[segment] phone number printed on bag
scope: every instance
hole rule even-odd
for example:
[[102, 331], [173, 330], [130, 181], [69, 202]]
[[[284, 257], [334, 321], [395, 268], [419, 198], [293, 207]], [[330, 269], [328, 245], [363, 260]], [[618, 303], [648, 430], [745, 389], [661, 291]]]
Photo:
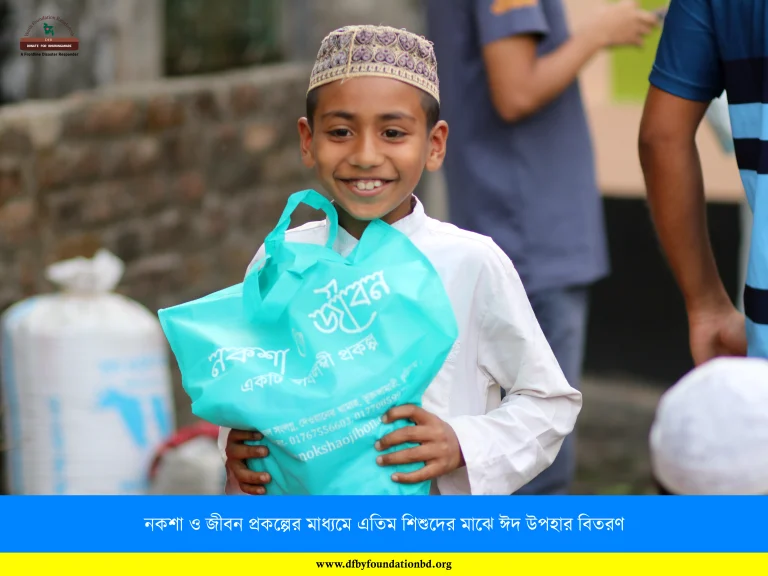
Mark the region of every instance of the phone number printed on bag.
[[352, 418], [348, 417], [340, 421], [331, 424], [318, 427], [306, 432], [300, 432], [297, 434], [289, 437], [288, 441], [292, 446], [301, 444], [319, 437], [323, 437], [343, 429], [352, 424]]
[[[386, 411], [399, 400], [402, 395], [402, 391], [397, 389], [403, 384], [393, 377], [388, 383], [370, 392], [366, 393], [360, 398], [353, 399], [338, 406], [298, 421], [298, 429], [295, 422], [289, 422], [261, 431], [264, 435], [268, 437], [278, 446], [297, 446], [348, 428], [355, 422], [359, 422], [377, 413]], [[340, 420], [309, 429], [299, 430], [313, 425], [317, 425], [337, 416], [343, 417]], [[412, 363], [401, 376], [402, 382], [406, 380], [408, 374], [417, 363]], [[353, 431], [352, 435], [357, 439], [361, 436], [367, 434], [370, 430], [363, 434]], [[282, 438], [278, 437], [287, 432], [294, 435]], [[326, 359], [330, 360], [329, 354]]]
[[[384, 280], [384, 271], [379, 271], [373, 274], [368, 275], [339, 290], [336, 278], [322, 288], [313, 290], [318, 294], [325, 294], [327, 301], [318, 309], [309, 314], [309, 318], [313, 320], [314, 326], [322, 333], [331, 334], [340, 329], [346, 333], [354, 334], [359, 333], [369, 328], [377, 316], [377, 312], [373, 311], [365, 324], [361, 324], [353, 313], [352, 308], [364, 306], [368, 307], [372, 305], [372, 301], [379, 301], [386, 294], [390, 294], [390, 289]], [[373, 281], [370, 287], [365, 286]]]
[[397, 392], [389, 396], [388, 396], [374, 404], [367, 406], [361, 411], [354, 415], [359, 419], [369, 416], [376, 412], [389, 410], [397, 401], [401, 397], [402, 393], [401, 392]]

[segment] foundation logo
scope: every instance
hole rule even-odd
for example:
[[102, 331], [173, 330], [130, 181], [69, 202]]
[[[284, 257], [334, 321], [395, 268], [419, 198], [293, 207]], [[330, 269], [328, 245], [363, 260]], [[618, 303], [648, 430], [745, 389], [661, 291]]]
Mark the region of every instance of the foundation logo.
[[44, 16], [34, 21], [27, 29], [25, 35], [20, 40], [21, 56], [78, 56], [79, 41], [75, 36], [69, 24], [58, 16]]

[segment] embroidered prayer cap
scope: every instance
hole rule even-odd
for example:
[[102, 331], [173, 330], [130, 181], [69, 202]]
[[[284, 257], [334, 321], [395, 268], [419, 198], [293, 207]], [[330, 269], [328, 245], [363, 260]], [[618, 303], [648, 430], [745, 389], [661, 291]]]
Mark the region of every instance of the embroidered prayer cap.
[[439, 82], [437, 72], [437, 64], [433, 44], [423, 37], [405, 30], [384, 26], [361, 25], [344, 27], [336, 30], [327, 35], [322, 42], [311, 75], [308, 92], [317, 87], [341, 79], [369, 76], [389, 77], [412, 85], [430, 94], [439, 102]]
[[690, 372], [662, 396], [650, 434], [651, 465], [656, 478], [670, 493], [682, 495], [768, 495], [768, 361], [756, 358], [721, 358], [709, 362]]

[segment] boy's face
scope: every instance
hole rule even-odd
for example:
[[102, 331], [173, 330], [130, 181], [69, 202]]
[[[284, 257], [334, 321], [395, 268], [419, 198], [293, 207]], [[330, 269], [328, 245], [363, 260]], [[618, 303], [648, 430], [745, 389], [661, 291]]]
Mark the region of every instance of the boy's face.
[[391, 223], [410, 213], [410, 198], [425, 168], [431, 171], [439, 169], [443, 161], [448, 130], [446, 122], [440, 122], [428, 133], [426, 114], [422, 105], [422, 92], [417, 88], [391, 78], [361, 77], [330, 83], [320, 88], [312, 130], [306, 118], [299, 120], [302, 156], [305, 166], [315, 169], [325, 189], [342, 209], [356, 220], [368, 221], [380, 218]]

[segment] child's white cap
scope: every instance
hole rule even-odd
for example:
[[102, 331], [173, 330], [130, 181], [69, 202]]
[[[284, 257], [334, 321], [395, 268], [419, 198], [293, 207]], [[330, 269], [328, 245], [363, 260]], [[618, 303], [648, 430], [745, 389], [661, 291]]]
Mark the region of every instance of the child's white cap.
[[655, 477], [670, 493], [684, 495], [749, 495], [768, 494], [768, 360], [753, 358], [721, 358], [709, 362], [690, 372], [662, 396], [650, 434], [651, 465]]

